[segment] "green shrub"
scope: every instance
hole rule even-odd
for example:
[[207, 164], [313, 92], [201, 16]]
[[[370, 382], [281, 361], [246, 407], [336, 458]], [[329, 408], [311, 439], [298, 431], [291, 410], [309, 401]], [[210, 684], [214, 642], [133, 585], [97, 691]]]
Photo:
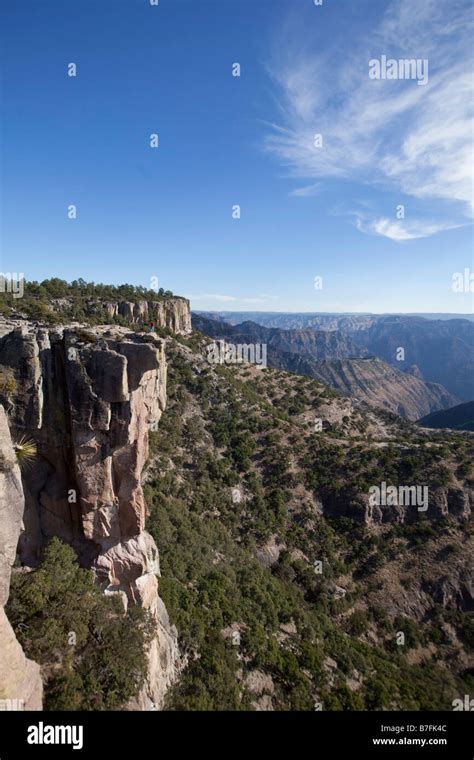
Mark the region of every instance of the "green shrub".
[[118, 709], [139, 691], [146, 673], [146, 648], [152, 633], [152, 621], [141, 608], [131, 607], [126, 615], [118, 598], [105, 597], [95, 584], [92, 571], [80, 568], [73, 549], [54, 537], [44, 551], [40, 567], [29, 573], [13, 573], [7, 613], [15, 632], [27, 655], [41, 664], [45, 675], [45, 709], [90, 709], [99, 710]]

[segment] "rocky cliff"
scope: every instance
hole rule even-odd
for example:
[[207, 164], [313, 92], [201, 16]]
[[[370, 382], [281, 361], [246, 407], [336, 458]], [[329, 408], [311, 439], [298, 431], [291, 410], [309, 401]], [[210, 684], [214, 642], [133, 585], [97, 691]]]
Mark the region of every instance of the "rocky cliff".
[[[119, 317], [132, 324], [138, 324], [150, 322], [154, 322], [157, 326], [171, 330], [174, 334], [187, 334], [191, 332], [191, 318], [189, 300], [179, 297], [171, 297], [160, 300], [114, 301], [94, 298], [86, 299], [82, 305], [85, 316], [96, 317], [106, 316], [105, 322], [109, 322]], [[68, 298], [54, 299], [51, 303], [51, 309], [67, 316], [74, 305], [73, 300]]]
[[166, 300], [157, 302], [149, 301], [140, 301], [136, 303], [122, 302], [115, 304], [109, 304], [109, 309], [113, 310], [113, 314], [122, 316], [127, 319], [130, 319], [134, 323], [141, 320], [146, 321], [148, 320], [155, 321], [158, 325], [169, 329], [176, 334], [187, 334], [191, 332], [191, 319], [189, 303], [186, 299], [180, 298], [171, 298]]
[[149, 651], [148, 685], [138, 697], [137, 706], [147, 709], [160, 706], [166, 689], [176, 676], [177, 648], [175, 629], [170, 625], [166, 610], [158, 595], [159, 558], [155, 542], [145, 530], [146, 508], [140, 481], [142, 470], [148, 455], [148, 430], [156, 428], [166, 402], [166, 361], [162, 342], [155, 334], [139, 335], [121, 327], [96, 327], [90, 330], [32, 328], [16, 327], [0, 340], [0, 363], [13, 380], [14, 389], [0, 397], [8, 410], [10, 424], [17, 435], [25, 435], [36, 443], [37, 455], [33, 466], [25, 468], [23, 478], [26, 501], [25, 528], [19, 547], [22, 561], [30, 566], [37, 563], [44, 540], [56, 535], [74, 546], [83, 564], [94, 569], [99, 583], [107, 594], [120, 594], [125, 604], [137, 604], [150, 610], [155, 620], [155, 635]]
[[[4, 607], [8, 599], [10, 582], [11, 568], [14, 563], [24, 508], [24, 499], [20, 473], [12, 443], [5, 410], [0, 405], [0, 653], [0, 702], [4, 709], [16, 709], [39, 710], [42, 705], [42, 684], [38, 665], [26, 658], [20, 645], [4, 612]], [[9, 699], [12, 702], [2, 702]]]

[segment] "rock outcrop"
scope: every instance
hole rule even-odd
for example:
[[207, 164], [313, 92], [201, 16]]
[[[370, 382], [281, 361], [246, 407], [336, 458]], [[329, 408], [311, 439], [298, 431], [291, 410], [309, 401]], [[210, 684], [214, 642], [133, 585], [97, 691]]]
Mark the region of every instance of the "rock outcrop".
[[145, 530], [146, 506], [140, 481], [142, 470], [148, 455], [148, 429], [157, 426], [166, 402], [166, 361], [162, 341], [154, 334], [137, 334], [119, 326], [76, 329], [17, 328], [0, 339], [0, 363], [15, 377], [16, 389], [11, 398], [0, 399], [9, 405], [9, 418], [14, 429], [35, 441], [38, 453], [34, 466], [25, 469], [23, 480], [26, 498], [25, 529], [19, 548], [22, 560], [31, 566], [37, 563], [43, 542], [47, 537], [58, 536], [74, 546], [83, 564], [94, 569], [98, 582], [106, 593], [120, 593], [126, 602], [140, 605], [150, 610], [156, 622], [156, 634], [150, 649], [147, 687], [137, 700], [141, 708], [153, 709], [160, 706], [165, 692], [176, 676], [177, 637], [158, 594], [159, 557], [155, 542]]
[[39, 665], [26, 657], [3, 610], [9, 595], [11, 568], [14, 563], [24, 508], [24, 499], [20, 473], [11, 439], [5, 411], [0, 405], [0, 654], [0, 703], [3, 709], [17, 709], [40, 710], [42, 706], [42, 684]]
[[[85, 314], [92, 317], [105, 313], [110, 321], [117, 317], [121, 317], [131, 324], [136, 324], [152, 322], [157, 326], [169, 329], [176, 334], [188, 334], [192, 331], [190, 305], [187, 299], [180, 297], [169, 297], [154, 301], [147, 300], [129, 301], [110, 301], [93, 298], [87, 299], [83, 305]], [[55, 311], [66, 314], [73, 305], [72, 299], [54, 299], [50, 307]]]
[[189, 301], [183, 298], [170, 298], [162, 301], [140, 301], [135, 303], [127, 302], [121, 302], [117, 304], [109, 304], [109, 308], [114, 310], [113, 316], [119, 315], [134, 323], [141, 321], [154, 321], [158, 325], [169, 329], [176, 334], [187, 334], [192, 331]]
[[[404, 503], [402, 495], [398, 504], [381, 505], [371, 502], [369, 494], [360, 492], [356, 490], [346, 490], [339, 497], [332, 494], [322, 494], [322, 514], [332, 518], [349, 517], [368, 526], [380, 525], [388, 523], [410, 524], [417, 521], [419, 514], [417, 504]], [[462, 523], [469, 521], [474, 505], [474, 493], [473, 488], [439, 487], [433, 490], [428, 489], [426, 493], [426, 505], [423, 505], [423, 514], [431, 521], [436, 521], [449, 516]]]

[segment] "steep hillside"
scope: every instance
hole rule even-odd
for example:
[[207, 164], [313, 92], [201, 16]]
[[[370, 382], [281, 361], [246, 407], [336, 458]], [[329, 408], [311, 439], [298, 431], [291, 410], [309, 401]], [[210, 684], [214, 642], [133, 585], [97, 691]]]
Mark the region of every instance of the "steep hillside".
[[444, 428], [448, 428], [452, 429], [474, 431], [474, 402], [469, 402], [464, 404], [460, 404], [451, 408], [441, 411], [435, 412], [417, 421], [420, 426], [437, 429]]
[[193, 315], [193, 327], [214, 338], [223, 338], [235, 344], [263, 343], [267, 347], [267, 365], [317, 379], [341, 393], [390, 410], [408, 419], [415, 420], [431, 411], [447, 408], [459, 400], [440, 385], [425, 382], [419, 375], [417, 368], [410, 367], [410, 372], [404, 372], [377, 358], [366, 356], [367, 351], [358, 347], [357, 343], [346, 333], [337, 331], [297, 330], [283, 330], [263, 327], [253, 322], [246, 322], [233, 326], [198, 315]]
[[345, 395], [350, 395], [374, 405], [388, 409], [413, 421], [418, 419], [421, 410], [431, 411], [449, 407], [456, 398], [440, 385], [425, 382], [417, 377], [401, 371], [377, 358], [355, 359], [333, 360], [309, 363], [308, 374]]
[[[161, 594], [179, 633], [179, 642], [187, 665], [166, 700], [167, 709], [319, 709], [450, 709], [452, 699], [472, 688], [470, 645], [472, 641], [472, 594], [469, 519], [473, 496], [471, 461], [474, 440], [467, 436], [429, 434], [392, 415], [337, 395], [314, 380], [271, 369], [209, 365], [204, 340], [195, 335], [191, 339], [165, 340], [169, 371], [168, 402], [157, 433], [151, 433], [151, 453], [144, 490], [151, 512], [147, 525], [159, 547], [162, 564]], [[430, 493], [428, 510], [422, 512], [412, 506], [374, 507], [368, 496], [371, 485], [383, 482], [398, 484], [427, 484]]]
[[[336, 331], [354, 342], [357, 348], [353, 352], [353, 356], [369, 354], [377, 356], [398, 369], [407, 371], [416, 366], [420, 379], [443, 385], [449, 392], [460, 399], [468, 401], [474, 399], [474, 321], [472, 316], [440, 315], [384, 315], [362, 314], [279, 314], [252, 312], [245, 313], [221, 312], [198, 313], [199, 317], [236, 325], [250, 319], [267, 328], [277, 328], [287, 330], [301, 330]], [[401, 361], [399, 348], [404, 348], [405, 356]], [[341, 356], [327, 357], [326, 358], [342, 358]]]
[[[453, 319], [447, 321], [397, 317], [381, 317], [371, 325], [368, 329], [350, 333], [358, 345], [401, 369], [405, 370], [414, 365], [418, 366], [424, 380], [440, 384], [462, 400], [469, 401], [474, 399], [474, 323], [461, 319]], [[404, 349], [404, 361], [397, 360], [397, 351], [400, 347]]]

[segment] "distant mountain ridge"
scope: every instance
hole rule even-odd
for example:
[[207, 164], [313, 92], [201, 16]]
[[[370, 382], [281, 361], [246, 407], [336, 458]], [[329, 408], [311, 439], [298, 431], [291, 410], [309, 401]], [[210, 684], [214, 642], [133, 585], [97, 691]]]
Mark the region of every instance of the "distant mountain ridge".
[[234, 327], [227, 326], [223, 323], [193, 317], [193, 327], [211, 337], [218, 337], [222, 335], [231, 335], [234, 342], [244, 343], [250, 341], [264, 343], [275, 350], [298, 354], [309, 355], [319, 360], [326, 359], [341, 359], [353, 356], [367, 356], [369, 351], [360, 348], [350, 336], [340, 332], [333, 332], [326, 330], [283, 330], [273, 327], [263, 327], [255, 322], [248, 321]]
[[235, 325], [247, 320], [254, 321], [264, 326], [291, 329], [311, 327], [318, 323], [322, 325], [325, 320], [328, 324], [331, 320], [337, 320], [353, 318], [367, 318], [376, 319], [389, 317], [416, 318], [445, 321], [453, 319], [465, 319], [474, 323], [474, 313], [395, 313], [379, 314], [367, 312], [284, 312], [234, 311], [208, 311], [192, 310], [195, 314], [215, 320], [221, 320]]
[[411, 368], [410, 374], [392, 366], [377, 357], [371, 356], [367, 350], [358, 346], [351, 336], [341, 331], [285, 330], [264, 327], [250, 321], [234, 326], [193, 314], [192, 319], [193, 328], [213, 338], [222, 338], [234, 343], [265, 343], [267, 347], [267, 360], [269, 366], [314, 378], [345, 395], [354, 397], [413, 420], [433, 411], [457, 404], [458, 399], [441, 385], [426, 382], [418, 376], [417, 368]]
[[[377, 356], [398, 369], [413, 374], [426, 381], [443, 385], [451, 394], [463, 401], [474, 400], [474, 322], [468, 318], [445, 318], [429, 319], [421, 316], [354, 314], [269, 314], [254, 312], [248, 314], [221, 312], [214, 315], [220, 323], [235, 325], [237, 318], [253, 319], [264, 327], [285, 330], [323, 331], [341, 336], [334, 341], [343, 344], [343, 336], [356, 346], [351, 355], [362, 356], [369, 354]], [[197, 318], [210, 318], [210, 314], [198, 313]], [[328, 356], [320, 358], [343, 358], [339, 355], [332, 357]]]
[[446, 428], [457, 430], [461, 430], [474, 431], [474, 401], [454, 406], [454, 407], [432, 413], [417, 421], [420, 426], [437, 429]]

